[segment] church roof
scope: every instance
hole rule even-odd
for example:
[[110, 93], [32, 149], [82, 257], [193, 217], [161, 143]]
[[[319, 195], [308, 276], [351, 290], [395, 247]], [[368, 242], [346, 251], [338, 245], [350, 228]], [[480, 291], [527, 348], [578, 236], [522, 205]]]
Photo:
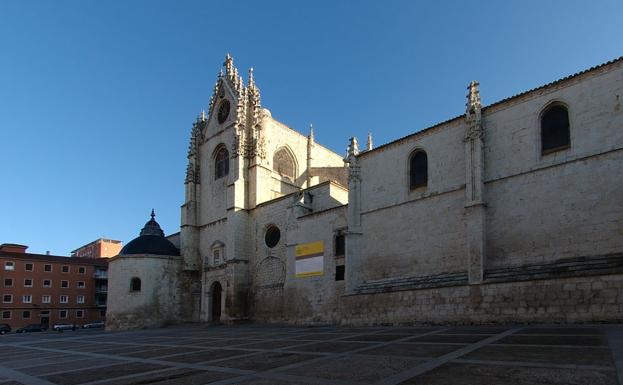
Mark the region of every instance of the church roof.
[[151, 218], [145, 225], [141, 231], [139, 236], [131, 241], [122, 248], [119, 255], [144, 254], [167, 255], [179, 255], [179, 250], [165, 237], [163, 232], [159, 225], [155, 220], [155, 214], [152, 208]]

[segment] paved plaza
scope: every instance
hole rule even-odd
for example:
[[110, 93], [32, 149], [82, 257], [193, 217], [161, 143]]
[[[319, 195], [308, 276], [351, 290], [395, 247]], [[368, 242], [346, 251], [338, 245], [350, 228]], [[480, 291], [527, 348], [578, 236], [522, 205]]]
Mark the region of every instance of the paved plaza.
[[223, 384], [305, 385], [374, 384], [378, 385], [409, 384], [496, 385], [575, 384], [606, 385], [623, 383], [623, 325], [554, 326], [379, 327], [359, 328], [333, 327], [302, 327], [267, 325], [221, 326], [186, 325], [158, 329], [124, 332], [110, 332], [90, 330], [0, 335], [0, 385], [58, 385]]

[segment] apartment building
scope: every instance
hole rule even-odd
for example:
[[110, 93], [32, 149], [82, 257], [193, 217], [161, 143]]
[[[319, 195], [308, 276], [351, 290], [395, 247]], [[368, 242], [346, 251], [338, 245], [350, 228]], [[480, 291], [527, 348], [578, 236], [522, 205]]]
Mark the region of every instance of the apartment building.
[[39, 323], [52, 325], [56, 323], [69, 323], [79, 325], [97, 320], [104, 320], [106, 313], [107, 273], [108, 260], [104, 258], [86, 258], [57, 256], [27, 253], [25, 245], [4, 244], [0, 246], [0, 323], [7, 323], [13, 328], [35, 323]]
[[102, 238], [100, 238], [71, 251], [71, 257], [92, 258], [109, 258], [118, 255], [123, 245], [121, 241], [117, 240]]

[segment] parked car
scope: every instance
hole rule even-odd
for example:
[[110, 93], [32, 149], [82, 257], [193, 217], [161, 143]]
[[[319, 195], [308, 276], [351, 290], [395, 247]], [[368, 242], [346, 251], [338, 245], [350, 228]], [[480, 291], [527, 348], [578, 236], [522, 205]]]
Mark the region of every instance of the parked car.
[[11, 328], [10, 325], [6, 324], [0, 324], [0, 335], [3, 335], [7, 333], [11, 332]]
[[104, 321], [95, 321], [82, 325], [82, 328], [103, 328], [105, 325]]
[[26, 326], [25, 326], [16, 330], [16, 333], [41, 332], [48, 330], [46, 329], [48, 328], [44, 325], [40, 324], [31, 324]]
[[75, 325], [71, 324], [59, 323], [60, 324], [55, 324], [53, 325], [53, 329], [54, 331], [69, 330], [75, 330]]

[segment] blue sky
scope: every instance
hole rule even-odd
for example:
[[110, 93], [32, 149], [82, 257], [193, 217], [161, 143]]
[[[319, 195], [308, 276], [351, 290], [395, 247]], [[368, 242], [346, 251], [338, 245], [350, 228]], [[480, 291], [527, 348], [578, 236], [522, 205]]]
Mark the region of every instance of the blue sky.
[[166, 234], [179, 230], [179, 207], [183, 202], [183, 183], [190, 127], [198, 113], [207, 107], [216, 76], [227, 51], [233, 55], [237, 67], [245, 73], [251, 66], [262, 93], [262, 104], [272, 111], [273, 117], [304, 133], [313, 122], [317, 141], [342, 154], [351, 135], [364, 139], [369, 130], [373, 133], [375, 144], [379, 145], [463, 113], [467, 82], [479, 80], [484, 105], [623, 55], [623, 2], [619, 1], [365, 1], [239, 1], [42, 1], [2, 0], [0, 8], [0, 242], [29, 244], [29, 251], [62, 255], [101, 236], [128, 241], [137, 236], [153, 207]]

